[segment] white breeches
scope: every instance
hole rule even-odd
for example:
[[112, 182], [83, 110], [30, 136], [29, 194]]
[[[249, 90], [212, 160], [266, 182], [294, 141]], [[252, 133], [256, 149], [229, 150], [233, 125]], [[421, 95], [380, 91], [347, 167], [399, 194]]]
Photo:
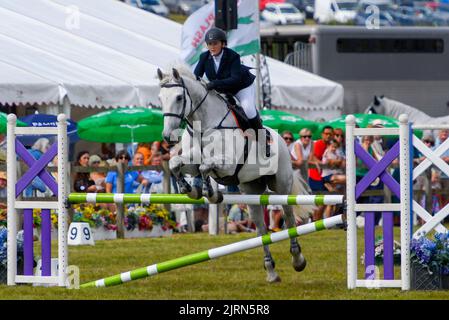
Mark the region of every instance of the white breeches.
[[246, 115], [249, 119], [253, 119], [257, 116], [256, 101], [256, 91], [255, 82], [253, 82], [250, 86], [241, 90], [235, 94], [236, 98], [239, 100], [242, 107]]

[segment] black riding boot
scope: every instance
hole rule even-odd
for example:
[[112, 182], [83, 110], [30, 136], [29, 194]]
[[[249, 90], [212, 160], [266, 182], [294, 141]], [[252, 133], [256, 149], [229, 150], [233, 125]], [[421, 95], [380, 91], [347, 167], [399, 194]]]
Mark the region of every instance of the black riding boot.
[[263, 126], [259, 113], [257, 113], [257, 116], [251, 119], [248, 119], [251, 127], [255, 132], [256, 136], [256, 140], [259, 141], [259, 130], [264, 130], [266, 135], [266, 157], [270, 157], [270, 148], [269, 144], [271, 140], [271, 136], [268, 130], [266, 130]]

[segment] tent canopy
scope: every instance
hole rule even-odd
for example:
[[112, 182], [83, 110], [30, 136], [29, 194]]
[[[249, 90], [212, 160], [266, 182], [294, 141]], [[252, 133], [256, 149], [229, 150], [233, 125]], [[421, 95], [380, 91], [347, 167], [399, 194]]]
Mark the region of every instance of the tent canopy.
[[[0, 69], [0, 104], [54, 104], [61, 103], [63, 98], [67, 96], [72, 105], [98, 107], [114, 107], [158, 105], [159, 88], [155, 73], [158, 67], [162, 68], [179, 59], [182, 25], [115, 0], [1, 0], [0, 5]], [[272, 59], [267, 58], [272, 88], [272, 103], [279, 107], [321, 110], [341, 108], [343, 103], [343, 87], [338, 84]]]

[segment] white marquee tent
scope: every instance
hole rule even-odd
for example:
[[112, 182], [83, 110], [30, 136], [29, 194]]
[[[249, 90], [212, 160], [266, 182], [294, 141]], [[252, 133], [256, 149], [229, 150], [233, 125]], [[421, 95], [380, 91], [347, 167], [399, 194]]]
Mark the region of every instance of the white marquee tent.
[[[163, 68], [179, 58], [182, 25], [172, 21], [132, 7], [116, 0], [0, 0], [0, 104], [61, 104], [66, 97], [71, 105], [83, 107], [114, 107], [136, 105], [157, 105], [159, 88], [155, 75], [158, 67]], [[340, 110], [343, 103], [343, 89], [341, 85], [269, 58], [267, 62], [271, 78], [273, 104], [284, 108], [308, 110]]]

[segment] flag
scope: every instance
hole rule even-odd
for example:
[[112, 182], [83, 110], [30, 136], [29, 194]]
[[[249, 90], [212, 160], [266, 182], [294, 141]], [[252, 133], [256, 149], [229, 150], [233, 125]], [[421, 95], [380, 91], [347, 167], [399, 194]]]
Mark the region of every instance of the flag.
[[[260, 52], [259, 18], [258, 5], [257, 0], [238, 0], [238, 29], [230, 30], [227, 35], [228, 43], [228, 47], [234, 50], [242, 56], [251, 55]], [[215, 1], [211, 1], [190, 16], [185, 22], [182, 30], [181, 59], [192, 66], [196, 64], [200, 55], [206, 48], [204, 41], [205, 34], [214, 26], [215, 18]]]

